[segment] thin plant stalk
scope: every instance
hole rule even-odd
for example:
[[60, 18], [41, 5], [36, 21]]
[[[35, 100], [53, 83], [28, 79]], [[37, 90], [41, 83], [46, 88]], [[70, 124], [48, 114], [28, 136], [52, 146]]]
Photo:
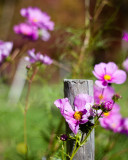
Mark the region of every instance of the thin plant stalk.
[[20, 51], [20, 49], [15, 49], [13, 53], [12, 54], [11, 56], [10, 54], [10, 60], [2, 64], [2, 66], [0, 68], [0, 72], [4, 71], [10, 64], [14, 63], [14, 61], [16, 58], [21, 56], [21, 54], [26, 52], [28, 48], [28, 44], [26, 45], [27, 44], [23, 45], [23, 46]]
[[69, 68], [63, 64], [54, 60], [53, 59], [53, 64], [60, 68], [64, 69], [65, 71], [70, 72], [70, 68]]
[[[58, 135], [59, 132], [63, 125], [62, 125], [64, 122], [64, 120], [62, 116], [61, 119], [56, 130], [56, 133], [54, 130], [51, 134], [50, 141], [49, 142], [48, 149], [49, 151], [53, 149], [54, 149], [51, 155], [50, 156], [53, 156], [58, 149], [59, 149], [60, 145], [59, 143], [58, 145], [58, 141], [55, 140], [55, 135]], [[49, 158], [49, 155], [50, 154], [46, 155], [46, 158]], [[64, 145], [63, 146], [64, 148]]]
[[[74, 76], [78, 76], [75, 74], [79, 73], [79, 68], [82, 68], [80, 67], [82, 63], [83, 65], [83, 59], [85, 64], [86, 63], [85, 60], [87, 61], [88, 56], [89, 52], [88, 50], [91, 39], [90, 39], [92, 32], [92, 28], [94, 27], [94, 23], [96, 22], [104, 7], [107, 3], [106, 1], [101, 2], [101, 3], [98, 7], [98, 9], [93, 12], [95, 12], [95, 16], [93, 18], [90, 14], [90, 8], [89, 10], [90, 5], [90, 1], [89, 0], [85, 0], [85, 33], [84, 37], [85, 36], [83, 44], [81, 48], [79, 57], [77, 63], [73, 68], [74, 68]], [[85, 51], [86, 53], [86, 58], [85, 55]], [[95, 2], [98, 3], [98, 2], [99, 1]]]
[[34, 78], [38, 70], [38, 68], [36, 67], [30, 79], [29, 81], [28, 79], [28, 88], [26, 98], [26, 102], [25, 100], [26, 104], [25, 102], [24, 116], [24, 142], [27, 146], [27, 114], [29, 101], [29, 97], [31, 89], [31, 85]]
[[79, 55], [78, 66], [80, 64], [83, 58], [84, 53], [88, 45], [90, 36], [90, 27], [87, 26], [90, 26], [90, 16], [89, 9], [90, 1], [85, 0], [85, 26], [86, 30], [85, 33], [85, 37], [83, 45], [81, 49], [80, 56]]
[[10, 63], [14, 63], [13, 62], [17, 56], [18, 56], [20, 52], [19, 49], [16, 49], [13, 53], [10, 58], [10, 61], [8, 62], [6, 62], [1, 66], [0, 71], [1, 72], [5, 70], [10, 64]]
[[62, 148], [62, 160], [66, 160], [64, 158], [64, 143], [63, 141]]
[[85, 1], [85, 36], [83, 44], [81, 48], [81, 49], [78, 61], [76, 65], [75, 64], [74, 68], [75, 66], [74, 71], [76, 75], [78, 68], [80, 68], [80, 64], [82, 64], [82, 62], [84, 55], [86, 49], [89, 43], [90, 35], [90, 15], [89, 11], [90, 13], [89, 9], [90, 1], [86, 0]]
[[[70, 160], [72, 160], [79, 149], [82, 145], [84, 145], [90, 135], [93, 130], [97, 125], [99, 119], [103, 113], [103, 111], [97, 118], [95, 124], [94, 125], [87, 134], [83, 141], [81, 142], [77, 148], [75, 147], [74, 148], [74, 149], [70, 158]], [[75, 146], [77, 145], [77, 140], [75, 143]]]
[[96, 21], [101, 13], [103, 9], [108, 2], [106, 1], [101, 1], [99, 6], [96, 10], [95, 12], [94, 21]]

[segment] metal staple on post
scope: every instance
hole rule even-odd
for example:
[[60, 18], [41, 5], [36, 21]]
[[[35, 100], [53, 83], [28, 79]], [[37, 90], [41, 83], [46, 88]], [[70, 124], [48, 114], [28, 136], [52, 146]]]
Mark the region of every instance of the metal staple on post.
[[[93, 96], [93, 82], [92, 80], [70, 79], [65, 79], [64, 82], [64, 96], [68, 98], [74, 110], [74, 106], [73, 104], [75, 96], [82, 93], [87, 94]], [[73, 160], [94, 160], [94, 130], [93, 130], [85, 145], [80, 148], [74, 157]], [[73, 149], [74, 143], [73, 141], [68, 141], [67, 144], [67, 153], [71, 154]], [[67, 124], [67, 133], [71, 133], [71, 131], [68, 126]], [[86, 135], [87, 134], [84, 134], [84, 138]]]

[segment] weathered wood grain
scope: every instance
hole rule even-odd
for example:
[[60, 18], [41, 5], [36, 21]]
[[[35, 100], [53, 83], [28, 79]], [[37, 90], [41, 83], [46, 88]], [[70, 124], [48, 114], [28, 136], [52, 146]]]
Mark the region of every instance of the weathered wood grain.
[[[74, 110], [74, 108], [73, 104], [75, 96], [82, 93], [87, 94], [93, 96], [93, 81], [91, 80], [87, 80], [71, 79], [65, 79], [64, 82], [64, 96], [68, 98]], [[85, 145], [81, 147], [74, 157], [73, 160], [94, 160], [94, 131], [93, 131], [88, 139], [88, 141]], [[74, 143], [73, 141], [69, 141], [68, 143], [67, 141], [67, 153], [68, 153], [72, 154], [71, 153], [73, 149]], [[70, 133], [71, 133], [71, 131], [68, 126], [67, 124], [67, 132]], [[84, 136], [86, 136], [85, 134]]]

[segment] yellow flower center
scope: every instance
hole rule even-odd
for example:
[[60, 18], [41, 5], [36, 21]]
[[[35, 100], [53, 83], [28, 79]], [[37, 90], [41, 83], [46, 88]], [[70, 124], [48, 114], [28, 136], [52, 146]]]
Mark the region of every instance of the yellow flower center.
[[106, 74], [105, 76], [104, 74], [104, 79], [107, 80], [111, 80], [111, 76]]
[[101, 94], [99, 96], [100, 101], [101, 100], [105, 97]]
[[35, 18], [34, 20], [33, 18], [33, 22], [37, 22], [39, 21]]
[[108, 112], [107, 112], [102, 114], [106, 117], [107, 117], [111, 114]]
[[79, 111], [76, 111], [74, 114], [74, 118], [77, 120], [81, 120], [83, 113]]
[[28, 32], [26, 31], [23, 32], [24, 35], [28, 35]]
[[112, 127], [115, 128], [116, 128], [116, 123], [112, 123]]

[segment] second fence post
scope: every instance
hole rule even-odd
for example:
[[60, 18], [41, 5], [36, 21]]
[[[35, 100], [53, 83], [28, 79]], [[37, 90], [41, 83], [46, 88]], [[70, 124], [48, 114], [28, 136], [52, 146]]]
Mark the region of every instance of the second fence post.
[[[93, 96], [93, 81], [91, 80], [83, 80], [79, 79], [81, 80], [76, 79], [72, 80], [74, 79], [65, 79], [64, 82], [64, 96], [68, 98], [73, 109], [74, 109], [74, 105], [73, 104], [75, 96], [82, 93], [85, 94], [89, 94], [87, 95]], [[88, 142], [78, 150], [78, 151], [74, 157], [73, 160], [94, 160], [94, 130], [93, 130], [89, 138], [88, 137]], [[67, 153], [71, 154], [73, 149], [74, 143], [73, 141], [69, 141], [68, 143], [67, 141]], [[67, 133], [71, 133], [71, 131], [68, 126], [67, 124]], [[86, 136], [86, 135], [87, 134], [83, 135]]]

